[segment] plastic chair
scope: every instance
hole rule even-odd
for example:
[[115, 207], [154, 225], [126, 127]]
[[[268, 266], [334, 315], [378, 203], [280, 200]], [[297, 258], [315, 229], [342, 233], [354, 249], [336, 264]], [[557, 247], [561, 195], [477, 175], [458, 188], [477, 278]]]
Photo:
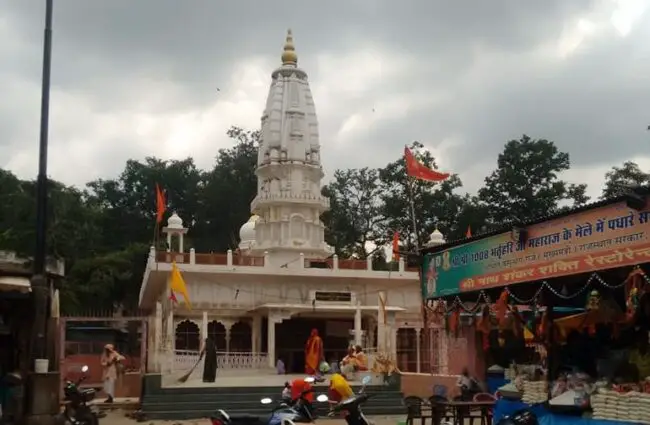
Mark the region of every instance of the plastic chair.
[[[488, 425], [492, 424], [493, 410], [492, 408], [481, 407], [481, 425]], [[497, 398], [493, 395], [489, 393], [477, 393], [473, 398], [473, 402], [496, 402]]]
[[455, 415], [452, 409], [451, 413], [447, 404], [448, 400], [445, 396], [439, 395], [434, 395], [428, 399], [431, 410], [432, 425], [439, 425], [443, 423], [443, 419], [446, 422], [451, 421], [453, 424], [455, 421]]
[[406, 425], [413, 425], [415, 419], [420, 419], [421, 425], [425, 425], [426, 418], [423, 414], [423, 409], [422, 409], [424, 401], [420, 397], [414, 396], [408, 396], [403, 399], [403, 403], [407, 410]]

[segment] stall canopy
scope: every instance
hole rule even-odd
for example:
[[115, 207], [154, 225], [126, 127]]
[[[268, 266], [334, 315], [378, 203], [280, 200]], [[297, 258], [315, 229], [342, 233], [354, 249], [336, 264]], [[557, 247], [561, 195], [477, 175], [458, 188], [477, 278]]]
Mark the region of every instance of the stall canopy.
[[471, 292], [480, 291], [528, 282], [544, 282], [551, 279], [590, 273], [630, 266], [635, 266], [650, 262], [650, 216], [649, 187], [642, 187], [620, 197], [600, 202], [532, 222], [509, 226], [491, 233], [453, 242], [423, 251], [421, 290], [425, 299], [449, 298]]

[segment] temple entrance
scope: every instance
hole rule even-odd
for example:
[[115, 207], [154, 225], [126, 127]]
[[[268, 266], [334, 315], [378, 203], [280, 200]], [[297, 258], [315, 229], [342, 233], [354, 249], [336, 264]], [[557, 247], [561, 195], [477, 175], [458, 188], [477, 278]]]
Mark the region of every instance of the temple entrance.
[[305, 345], [310, 335], [312, 329], [318, 330], [319, 336], [323, 339], [325, 360], [329, 363], [333, 361], [339, 361], [344, 357], [352, 339], [349, 331], [355, 327], [352, 319], [323, 319], [303, 317], [299, 317], [283, 321], [276, 329], [276, 341], [277, 359], [281, 359], [285, 363], [286, 373], [303, 374], [305, 370]]

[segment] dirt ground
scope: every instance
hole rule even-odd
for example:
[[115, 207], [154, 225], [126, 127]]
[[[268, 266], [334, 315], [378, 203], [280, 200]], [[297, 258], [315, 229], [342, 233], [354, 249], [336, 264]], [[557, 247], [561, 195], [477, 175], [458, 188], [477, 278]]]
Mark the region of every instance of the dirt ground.
[[[100, 419], [100, 424], [113, 425], [137, 425], [138, 423], [134, 420], [125, 416], [124, 412], [117, 410], [108, 413], [107, 417]], [[150, 421], [148, 420], [140, 423], [146, 425], [157, 425], [164, 424], [173, 425], [177, 424], [182, 425], [209, 425], [209, 419], [197, 419], [199, 420], [175, 421]], [[398, 422], [404, 422], [404, 416], [384, 416], [382, 417], [370, 417], [371, 420], [375, 422], [375, 425], [397, 425]], [[345, 421], [341, 419], [318, 419], [316, 423], [321, 423], [325, 425], [346, 425]]]

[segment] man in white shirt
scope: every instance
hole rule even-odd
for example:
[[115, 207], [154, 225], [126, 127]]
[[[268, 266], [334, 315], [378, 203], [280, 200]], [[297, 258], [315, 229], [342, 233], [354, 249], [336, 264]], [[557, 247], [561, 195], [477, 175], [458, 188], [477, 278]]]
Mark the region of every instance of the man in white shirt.
[[468, 369], [465, 367], [462, 372], [457, 381], [457, 385], [460, 389], [461, 393], [461, 399], [467, 401], [471, 401], [474, 394], [478, 392], [478, 384], [474, 378], [470, 376]]

